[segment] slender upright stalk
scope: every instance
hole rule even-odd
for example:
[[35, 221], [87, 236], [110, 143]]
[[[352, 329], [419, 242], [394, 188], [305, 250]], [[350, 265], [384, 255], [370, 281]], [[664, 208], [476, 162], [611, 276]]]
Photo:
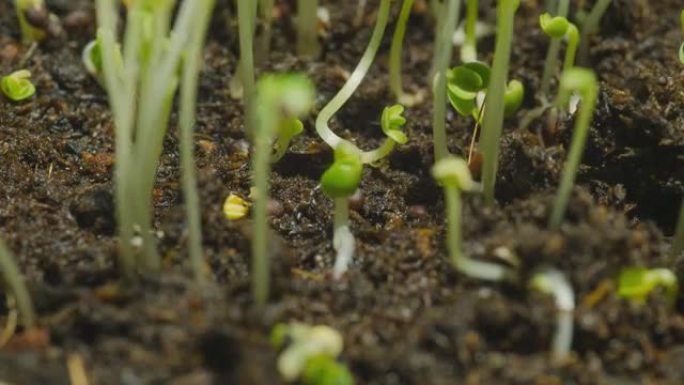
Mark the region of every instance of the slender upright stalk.
[[577, 91], [581, 94], [582, 100], [576, 120], [569, 154], [562, 172], [561, 181], [549, 220], [549, 227], [553, 230], [557, 230], [562, 222], [572, 190], [579, 165], [581, 160], [598, 96], [598, 86], [594, 73], [589, 70], [578, 68], [574, 68], [564, 74], [561, 80], [561, 89], [559, 93], [559, 101], [564, 102], [569, 98], [569, 94], [573, 91]]
[[[242, 56], [242, 41], [240, 38], [240, 57], [234, 73], [229, 82], [229, 86], [230, 94], [233, 99], [239, 99], [243, 98], [244, 90], [242, 76], [243, 78], [243, 62], [244, 60]], [[249, 35], [249, 46], [252, 47], [253, 43], [252, 43], [254, 36], [254, 30], [257, 20], [257, 1], [248, 2], [246, 3], [250, 5], [246, 7], [251, 9], [251, 16], [248, 22], [239, 22], [238, 33], [241, 37], [243, 33]], [[248, 51], [249, 56], [253, 58], [253, 48]], [[248, 31], [247, 24], [251, 25], [251, 30]], [[239, 8], [241, 0], [237, 0]], [[239, 11], [238, 13], [238, 17], [240, 20]], [[252, 78], [252, 83], [254, 83], [253, 76]]]
[[258, 38], [255, 50], [255, 62], [260, 66], [267, 60], [270, 50], [272, 31], [272, 23], [275, 0], [249, 0], [252, 1], [258, 1], [262, 28], [261, 34]]
[[254, 48], [253, 44], [254, 32], [254, 23], [256, 12], [256, 0], [238, 0], [239, 37], [240, 53], [240, 61], [239, 65], [241, 82], [242, 82], [244, 104], [246, 113], [245, 126], [247, 132], [252, 132], [251, 127], [255, 124], [254, 119], [254, 100], [255, 86], [254, 63]]
[[677, 224], [673, 238], [673, 242], [671, 250], [671, 255], [675, 257], [679, 256], [684, 250], [684, 197], [683, 197], [679, 212], [679, 215]]
[[446, 112], [447, 98], [446, 75], [451, 59], [453, 46], [452, 39], [460, 11], [460, 0], [447, 0], [446, 8], [445, 12], [440, 12], [440, 20], [437, 25], [441, 27], [438, 31], [435, 46], [434, 77], [432, 81], [433, 105], [433, 115], [432, 119], [433, 131], [433, 141], [435, 161], [442, 159], [448, 155], [448, 151], [446, 133]]
[[519, 0], [499, 0], [497, 8], [497, 33], [493, 65], [492, 66], [491, 77], [487, 93], [488, 105], [482, 122], [481, 145], [483, 156], [482, 179], [485, 205], [492, 207], [495, 201], [494, 193], [497, 173], [500, 138], [502, 133], [504, 114], [504, 96], [506, 88], [513, 32], [515, 14]]
[[464, 30], [465, 30], [465, 39], [461, 49], [461, 60], [465, 63], [471, 62], [477, 60], [477, 45], [476, 28], [478, 16], [478, 0], [467, 0], [466, 5], [466, 22]]
[[193, 271], [198, 282], [203, 282], [206, 278], [202, 247], [201, 220], [199, 198], [195, 173], [193, 137], [196, 114], [196, 104], [199, 76], [205, 37], [211, 10], [214, 0], [209, 0], [211, 4], [200, 17], [203, 19], [198, 24], [205, 29], [201, 33], [197, 33], [194, 39], [189, 45], [188, 52], [183, 64], [183, 70], [180, 91], [180, 110], [179, 114], [181, 170], [188, 226], [188, 238], [189, 254]]
[[14, 258], [9, 250], [0, 238], [0, 271], [5, 282], [8, 288], [11, 289], [16, 300], [19, 311], [24, 320], [24, 324], [27, 329], [32, 329], [35, 325], [35, 314], [29, 293], [25, 283], [22, 278]]
[[[541, 85], [541, 91], [544, 98], [550, 98], [550, 89], [551, 77], [557, 66], [561, 43], [560, 39], [551, 39], [551, 40], [545, 61]], [[554, 16], [566, 17], [569, 9], [569, 0], [560, 0], [558, 3], [558, 8], [548, 12], [556, 14]]]
[[599, 27], [599, 24], [602, 18], [612, 1], [613, 0], [598, 0], [582, 24], [581, 28], [581, 32], [579, 52], [580, 65], [586, 65], [588, 59], [590, 39], [590, 36], [596, 33]]
[[390, 0], [381, 0], [375, 26], [370, 41], [359, 62], [356, 67], [343, 86], [333, 98], [322, 109], [316, 119], [315, 126], [318, 134], [330, 147], [335, 148], [343, 139], [334, 133], [327, 124], [332, 117], [348, 100], [356, 90], [367, 73], [381, 43], [383, 34], [388, 20], [390, 8]]
[[318, 21], [317, 12], [318, 4], [318, 0], [297, 0], [297, 11], [298, 9], [297, 22], [298, 33], [297, 38], [297, 46], [298, 54], [303, 57], [312, 58], [317, 57], [320, 51], [320, 47], [318, 41], [317, 31]]
[[349, 228], [349, 206], [347, 197], [334, 198], [334, 221], [333, 246], [337, 253], [333, 270], [333, 275], [335, 279], [339, 279], [348, 269], [349, 264], [351, 263], [355, 247], [355, 240]]
[[401, 65], [402, 47], [405, 35], [408, 20], [410, 15], [414, 0], [403, 0], [402, 7], [397, 22], [395, 30], [392, 39], [390, 51], [389, 76], [390, 78], [390, 88], [397, 100], [401, 103], [405, 96], [403, 88], [401, 72], [402, 67]]

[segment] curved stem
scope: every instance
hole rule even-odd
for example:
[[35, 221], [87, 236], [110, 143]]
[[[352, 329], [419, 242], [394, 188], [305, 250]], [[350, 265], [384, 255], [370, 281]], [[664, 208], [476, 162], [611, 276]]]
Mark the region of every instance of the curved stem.
[[355, 248], [355, 239], [349, 228], [349, 218], [348, 198], [334, 198], [334, 221], [333, 248], [337, 251], [335, 262], [333, 269], [333, 277], [338, 280], [348, 269], [348, 267], [352, 260]]
[[361, 160], [363, 164], [373, 164], [386, 157], [391, 153], [395, 146], [396, 142], [390, 139], [385, 139], [382, 145], [374, 150], [368, 151], [363, 151], [361, 154]]
[[0, 270], [6, 284], [12, 291], [16, 299], [19, 310], [23, 318], [25, 327], [29, 330], [35, 326], [35, 313], [28, 290], [15, 261], [11, 253], [2, 240], [0, 240]]
[[401, 72], [402, 65], [401, 67], [402, 46], [404, 39], [408, 21], [414, 1], [415, 0], [403, 0], [402, 7], [397, 22], [392, 41], [390, 51], [389, 75], [390, 79], [390, 89], [394, 94], [396, 99], [401, 102], [405, 94], [403, 88]]
[[554, 363], [562, 363], [567, 357], [571, 350], [573, 334], [573, 315], [575, 308], [575, 296], [572, 287], [563, 273], [555, 269], [549, 269], [536, 274], [532, 279], [532, 287], [554, 297], [557, 314], [557, 326], [552, 345], [552, 359]]
[[451, 60], [453, 46], [452, 39], [456, 24], [459, 17], [460, 5], [460, 0], [448, 0], [446, 10], [441, 15], [438, 24], [441, 28], [438, 31], [436, 40], [434, 68], [434, 75], [432, 88], [433, 94], [433, 115], [432, 119], [433, 131], [433, 141], [435, 162], [441, 159], [448, 155], [448, 151], [446, 133], [446, 108], [447, 102], [446, 73]]
[[[262, 32], [257, 41], [255, 52], [255, 61], [258, 66], [261, 66], [268, 58], [270, 50], [272, 31], [272, 24], [274, 4], [274, 0], [258, 0], [262, 22]], [[249, 0], [254, 2], [258, 1], [256, 0]]]
[[481, 140], [483, 157], [482, 179], [485, 205], [492, 207], [495, 201], [494, 193], [498, 166], [499, 144], [503, 126], [504, 112], [504, 95], [506, 88], [513, 32], [514, 18], [517, 4], [517, 0], [499, 0], [497, 11], [497, 33], [494, 59], [492, 67], [490, 83], [487, 92], [488, 103], [482, 126]]
[[447, 218], [447, 245], [451, 260], [456, 269], [468, 276], [474, 278], [492, 281], [499, 281], [512, 278], [512, 276], [507, 269], [500, 265], [474, 260], [466, 256], [462, 250], [462, 236], [461, 232], [462, 212], [462, 205], [460, 192], [457, 186], [449, 185], [444, 185], [444, 192], [446, 204]]
[[372, 34], [370, 41], [360, 61], [341, 89], [337, 93], [320, 112], [315, 123], [316, 130], [320, 137], [331, 147], [335, 148], [343, 139], [334, 133], [327, 124], [332, 117], [347, 101], [356, 90], [367, 73], [369, 68], [373, 61], [381, 42], [384, 31], [388, 20], [390, 7], [390, 0], [381, 0], [375, 27]]
[[[544, 98], [550, 99], [550, 83], [553, 72], [557, 66], [561, 43], [561, 39], [551, 39], [551, 40], [545, 61], [541, 85], [541, 91]], [[553, 13], [555, 12], [555, 16], [566, 17], [569, 9], [569, 0], [560, 0], [557, 9], [548, 12]]]
[[577, 48], [579, 41], [579, 32], [577, 28], [574, 24], [570, 23], [568, 30], [566, 34], [568, 40], [563, 67], [563, 71], [566, 71], [574, 66]]

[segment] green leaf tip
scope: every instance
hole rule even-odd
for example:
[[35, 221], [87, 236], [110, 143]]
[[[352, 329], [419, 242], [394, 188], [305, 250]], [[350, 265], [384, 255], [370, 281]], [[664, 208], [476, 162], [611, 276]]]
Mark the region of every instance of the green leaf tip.
[[464, 116], [475, 115], [477, 108], [475, 100], [478, 93], [485, 90], [488, 86], [491, 73], [491, 69], [487, 64], [480, 62], [470, 62], [453, 68], [449, 71], [447, 89], [447, 95], [451, 105], [458, 113]]
[[31, 76], [31, 72], [27, 70], [19, 70], [3, 77], [0, 81], [0, 89], [10, 100], [17, 102], [25, 100], [33, 96], [36, 91], [35, 87], [30, 80]]
[[302, 374], [302, 382], [306, 385], [354, 385], [354, 380], [352, 374], [346, 366], [336, 361], [335, 358], [328, 355], [323, 354], [309, 358]]
[[329, 196], [335, 198], [347, 197], [353, 195], [357, 189], [362, 177], [363, 166], [360, 151], [352, 144], [343, 140], [335, 149], [335, 158], [333, 163], [323, 174], [320, 182], [323, 192]]
[[304, 74], [269, 74], [262, 77], [257, 84], [257, 93], [261, 101], [267, 101], [276, 105], [284, 115], [294, 117], [304, 115], [310, 110], [314, 103], [315, 95], [315, 88], [312, 81]]
[[628, 267], [621, 271], [618, 281], [618, 295], [631, 301], [638, 304], [643, 304], [650, 293], [658, 287], [663, 287], [669, 300], [673, 302], [676, 298], [678, 287], [678, 281], [676, 276], [671, 270], [663, 268], [658, 268], [650, 269], [642, 267]]
[[523, 102], [525, 91], [523, 84], [519, 81], [514, 79], [509, 82], [506, 89], [504, 97], [504, 116], [509, 117], [515, 114], [520, 108]]
[[557, 39], [564, 37], [570, 25], [569, 21], [564, 17], [559, 16], [553, 17], [549, 13], [545, 13], [539, 16], [539, 22], [542, 29], [546, 34], [552, 38]]
[[385, 135], [397, 143], [402, 144], [407, 143], [408, 139], [407, 135], [401, 130], [406, 122], [406, 118], [402, 115], [404, 111], [404, 107], [398, 103], [384, 108], [381, 117], [381, 126]]
[[477, 189], [477, 184], [472, 178], [470, 170], [466, 161], [461, 158], [453, 156], [448, 156], [436, 162], [432, 168], [432, 174], [434, 179], [444, 185], [451, 185], [456, 186], [463, 191], [473, 191]]
[[681, 44], [679, 51], [679, 59], [682, 64], [684, 64], [684, 43]]

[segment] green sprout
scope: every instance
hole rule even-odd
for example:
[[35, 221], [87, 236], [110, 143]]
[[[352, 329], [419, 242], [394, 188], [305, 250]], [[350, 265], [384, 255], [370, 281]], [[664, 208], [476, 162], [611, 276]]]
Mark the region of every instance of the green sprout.
[[673, 238], [673, 242], [670, 254], [675, 257], [679, 256], [684, 250], [684, 198], [683, 196], [679, 211], [679, 215]]
[[[480, 93], [485, 94], [484, 101], [486, 101], [486, 94], [484, 92], [488, 87], [491, 74], [491, 70], [485, 63], [477, 62], [471, 62], [452, 68], [448, 75], [447, 96], [453, 108], [460, 114], [464, 116], [473, 116], [475, 119], [480, 120], [482, 110], [486, 108], [483, 101], [482, 106], [478, 107], [477, 102], [477, 98]], [[509, 117], [515, 114], [522, 104], [524, 97], [524, 86], [519, 80], [511, 80], [507, 86], [504, 95], [504, 116]]]
[[257, 65], [261, 65], [267, 60], [270, 50], [272, 32], [273, 12], [275, 4], [275, 0], [249, 0], [254, 2], [258, 2], [259, 14], [261, 21], [261, 33], [255, 45], [255, 61]]
[[267, 75], [261, 78], [257, 85], [256, 101], [260, 112], [253, 138], [254, 144], [252, 165], [254, 184], [257, 192], [254, 202], [253, 210], [252, 267], [252, 294], [256, 304], [262, 304], [266, 302], [269, 294], [269, 275], [267, 202], [268, 198], [271, 150], [273, 138], [277, 135], [283, 119], [291, 119], [307, 114], [313, 105], [315, 94], [314, 86], [306, 76], [295, 74]]
[[299, 119], [290, 117], [282, 119], [279, 125], [277, 140], [275, 144], [275, 151], [271, 161], [274, 163], [280, 160], [286, 152], [292, 139], [303, 132], [304, 126], [302, 122]]
[[88, 43], [84, 48], [82, 52], [82, 61], [88, 73], [96, 79], [100, 84], [104, 84], [103, 71], [102, 56], [101, 47], [97, 39], [95, 39]]
[[353, 385], [354, 381], [353, 376], [347, 367], [336, 360], [335, 358], [325, 354], [321, 354], [313, 357], [307, 360], [306, 365], [301, 375], [303, 385]]
[[318, 4], [318, 0], [297, 0], [297, 9], [298, 13], [297, 18], [297, 46], [298, 54], [303, 57], [313, 58], [318, 56], [320, 52], [320, 46], [318, 42], [318, 36], [317, 32], [318, 20], [317, 12]]
[[333, 362], [341, 353], [343, 349], [343, 338], [338, 331], [330, 327], [323, 325], [312, 326], [296, 322], [286, 324], [276, 324], [271, 333], [271, 341], [275, 348], [282, 350], [277, 360], [277, 368], [282, 377], [287, 381], [294, 381], [301, 377], [305, 380], [304, 384], [319, 385], [337, 384], [342, 385], [348, 382], [326, 382], [338, 376], [342, 379], [347, 379], [347, 373], [342, 373], [336, 368], [325, 367], [330, 364], [320, 357], [329, 357]]
[[492, 281], [497, 281], [513, 279], [514, 275], [501, 265], [475, 260], [467, 257], [463, 251], [461, 227], [462, 217], [462, 207], [461, 192], [479, 191], [479, 186], [473, 181], [466, 161], [458, 157], [450, 156], [437, 161], [432, 169], [432, 174], [435, 180], [441, 184], [444, 192], [447, 216], [447, 247], [450, 254], [451, 261], [455, 268], [469, 277]]
[[[257, 2], [252, 0], [237, 0], [238, 14], [238, 28], [240, 57], [234, 73], [230, 80], [229, 85], [230, 94], [232, 98], [237, 99], [244, 98], [244, 104], [249, 116], [249, 109], [253, 108], [254, 88], [255, 79], [254, 72], [254, 39], [255, 27], [257, 19]], [[250, 132], [251, 119], [246, 119], [246, 131]]]
[[552, 345], [552, 361], [555, 363], [561, 363], [566, 360], [571, 350], [573, 334], [573, 315], [575, 307], [575, 297], [572, 287], [563, 273], [555, 269], [547, 269], [534, 275], [530, 281], [530, 288], [554, 296], [557, 312], [557, 326]]
[[19, 270], [12, 254], [0, 238], [0, 272], [2, 272], [2, 278], [7, 288], [11, 290], [15, 299], [20, 313], [23, 318], [24, 326], [28, 329], [35, 327], [35, 314], [32, 302], [28, 290]]
[[42, 15], [43, 18], [47, 19], [48, 15], [44, 0], [15, 0], [15, 5], [21, 31], [22, 35], [22, 39], [24, 43], [31, 43], [39, 41], [45, 38], [46, 34], [44, 30], [38, 25], [33, 25], [40, 23], [31, 22], [29, 17], [26, 15]]
[[612, 1], [613, 0], [597, 0], [593, 8], [583, 21], [581, 25], [581, 42], [579, 50], [579, 55], [580, 63], [586, 63], [588, 59], [590, 36], [594, 35], [599, 28], [599, 24], [602, 18]]
[[447, 157], [449, 153], [447, 145], [446, 128], [447, 81], [448, 66], [451, 60], [453, 45], [452, 39], [460, 11], [460, 0], [448, 0], [445, 5], [435, 4], [441, 10], [437, 14], [437, 31], [435, 41], [435, 53], [433, 57], [433, 71], [432, 86], [433, 108], [432, 120], [434, 156], [436, 161]]
[[4, 95], [12, 101], [19, 102], [27, 99], [33, 96], [36, 91], [34, 84], [30, 81], [31, 75], [30, 71], [25, 69], [16, 71], [0, 79], [0, 89]]
[[[116, 129], [114, 178], [121, 267], [126, 276], [131, 277], [137, 272], [155, 274], [161, 269], [161, 259], [156, 248], [155, 234], [152, 230], [152, 196], [158, 164], [171, 112], [173, 99], [179, 84], [183, 84], [181, 114], [185, 129], [193, 124], [194, 116], [193, 90], [197, 81], [188, 82], [187, 76], [196, 76], [197, 69], [181, 67], [195, 65], [192, 58], [201, 47], [214, 4], [214, 0], [196, 0], [183, 2], [178, 9], [172, 29], [173, 3], [162, 1], [136, 1], [128, 6], [125, 31], [121, 50], [116, 39], [119, 19], [118, 1], [110, 0], [96, 0], [98, 27], [97, 41], [100, 46], [104, 84], [107, 91]], [[195, 220], [189, 218], [193, 238], [197, 235]], [[187, 209], [197, 210], [190, 201]], [[187, 158], [183, 162], [183, 167], [188, 169]], [[186, 173], [183, 185], [188, 186]], [[193, 267], [198, 268], [198, 263], [193, 262]], [[192, 191], [185, 192], [192, 197]], [[196, 271], [198, 277], [203, 273]]]
[[409, 94], [404, 91], [402, 82], [401, 69], [402, 44], [404, 40], [407, 24], [410, 15], [414, 0], [404, 0], [400, 12], [392, 39], [390, 50], [389, 68], [390, 88], [396, 99], [400, 103], [404, 105], [411, 106], [420, 103], [423, 99], [423, 93]]
[[563, 220], [581, 158], [583, 153], [598, 96], [598, 85], [595, 74], [590, 70], [576, 67], [566, 71], [561, 77], [559, 93], [556, 103], [559, 107], [567, 104], [573, 92], [577, 92], [582, 100], [578, 116], [575, 121], [575, 125], [569, 154], [562, 173], [560, 185], [549, 220], [550, 229], [557, 230]]
[[478, 17], [478, 0], [466, 0], [466, 18], [464, 32], [465, 30], [465, 39], [460, 52], [461, 61], [465, 63], [472, 62], [477, 60], [477, 42], [476, 29]]
[[[553, 17], [548, 13], [544, 13], [539, 18], [541, 29], [554, 41], [558, 41], [563, 38], [567, 38], [568, 44], [565, 53], [565, 57], [563, 65], [563, 72], [571, 68], [574, 64], [579, 38], [579, 31], [575, 25], [562, 16]], [[549, 91], [551, 75], [555, 66], [555, 61], [550, 60], [551, 56], [547, 55], [544, 68], [541, 87], [543, 96], [546, 97]]]
[[494, 193], [498, 165], [499, 143], [502, 132], [505, 109], [505, 96], [506, 82], [509, 64], [513, 32], [514, 16], [520, 2], [519, 0], [499, 0], [497, 8], [497, 28], [494, 59], [492, 67], [492, 72], [487, 93], [487, 110], [484, 115], [482, 124], [481, 145], [483, 156], [482, 176], [484, 197], [486, 206], [492, 206], [495, 200]]
[[618, 281], [618, 295], [631, 301], [637, 304], [644, 304], [649, 294], [654, 291], [657, 287], [662, 287], [668, 300], [672, 303], [675, 301], [678, 289], [678, 281], [676, 276], [671, 270], [664, 268], [658, 268], [650, 269], [642, 267], [629, 267], [623, 269], [620, 273]]

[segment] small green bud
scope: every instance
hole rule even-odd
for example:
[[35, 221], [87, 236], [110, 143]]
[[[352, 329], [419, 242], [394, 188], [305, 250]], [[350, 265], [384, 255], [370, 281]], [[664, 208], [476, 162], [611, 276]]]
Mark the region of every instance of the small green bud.
[[86, 45], [83, 50], [82, 55], [82, 61], [88, 72], [94, 77], [99, 78], [103, 72], [102, 56], [101, 47], [98, 40], [93, 40]]
[[539, 18], [540, 25], [542, 29], [546, 34], [552, 38], [556, 39], [560, 39], [565, 36], [569, 26], [568, 20], [564, 17], [559, 16], [553, 17], [548, 13], [543, 13]]
[[461, 158], [453, 156], [448, 156], [436, 162], [432, 169], [432, 174], [435, 180], [444, 185], [452, 185], [457, 186], [460, 191], [473, 191], [477, 189], [477, 184], [472, 178], [467, 162]]
[[308, 359], [302, 375], [303, 384], [308, 385], [354, 385], [353, 376], [347, 367], [337, 362], [334, 358], [329, 355], [318, 355]]
[[273, 346], [277, 349], [281, 349], [284, 345], [288, 337], [289, 333], [289, 326], [283, 323], [278, 323], [272, 328], [270, 336], [270, 341]]
[[509, 117], [513, 115], [518, 111], [521, 106], [523, 102], [524, 96], [524, 88], [523, 84], [519, 81], [514, 79], [509, 82], [505, 92], [504, 101], [504, 116]]
[[0, 81], [0, 90], [10, 99], [17, 102], [27, 99], [34, 95], [36, 91], [35, 87], [30, 80], [31, 76], [31, 72], [27, 70], [20, 70], [3, 77]]
[[404, 109], [403, 105], [395, 104], [395, 105], [384, 108], [381, 117], [381, 126], [384, 134], [397, 143], [404, 144], [409, 140], [406, 135], [401, 129], [406, 122], [406, 118], [402, 116]]
[[334, 198], [347, 197], [353, 195], [357, 189], [361, 179], [363, 166], [358, 148], [349, 142], [343, 141], [335, 149], [335, 158], [334, 162], [324, 173], [321, 178], [321, 187], [324, 193]]
[[678, 281], [676, 276], [671, 270], [663, 268], [648, 269], [641, 267], [630, 267], [622, 270], [619, 277], [618, 290], [618, 295], [628, 299], [638, 304], [644, 303], [648, 295], [659, 286], [664, 288], [667, 296], [670, 301], [674, 301], [676, 297], [678, 289]]

